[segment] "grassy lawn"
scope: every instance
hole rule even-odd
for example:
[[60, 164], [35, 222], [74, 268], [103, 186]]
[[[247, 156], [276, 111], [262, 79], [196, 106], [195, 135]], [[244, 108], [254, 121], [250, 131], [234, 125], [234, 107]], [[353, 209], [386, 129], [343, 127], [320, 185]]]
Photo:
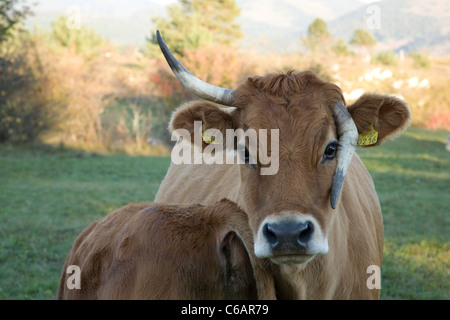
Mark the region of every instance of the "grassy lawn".
[[[152, 201], [169, 165], [169, 157], [152, 157], [117, 155], [102, 155], [49, 148], [0, 146], [0, 299], [55, 299], [60, 276], [65, 258], [75, 238], [87, 225], [129, 201]], [[382, 299], [450, 299], [450, 153], [444, 150], [446, 133], [411, 128], [400, 138], [381, 147], [358, 151], [374, 179], [384, 214], [385, 238], [385, 254], [382, 269]]]
[[373, 177], [382, 208], [385, 232], [385, 243], [384, 260], [382, 268], [382, 299], [450, 299], [450, 156], [450, 152], [445, 151], [446, 132], [432, 131], [411, 128], [399, 138], [378, 148], [359, 150], [358, 152]]

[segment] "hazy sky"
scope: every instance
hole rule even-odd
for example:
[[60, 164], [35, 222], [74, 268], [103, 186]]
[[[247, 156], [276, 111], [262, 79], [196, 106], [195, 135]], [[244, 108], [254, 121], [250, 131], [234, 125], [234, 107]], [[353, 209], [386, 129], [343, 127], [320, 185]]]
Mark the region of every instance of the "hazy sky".
[[[32, 9], [36, 15], [28, 19], [28, 24], [31, 28], [36, 24], [43, 28], [49, 28], [51, 21], [61, 14], [72, 15], [74, 6], [78, 7], [81, 23], [95, 29], [105, 36], [118, 43], [130, 43], [143, 42], [149, 31], [154, 29], [151, 20], [152, 16], [165, 13], [165, 6], [179, 1], [177, 0], [45, 0], [37, 0], [38, 5]], [[332, 0], [323, 0], [319, 1], [313, 0], [235, 0], [241, 8], [240, 21], [258, 23], [273, 27], [293, 29], [298, 26], [298, 13], [303, 12], [313, 16], [319, 17], [328, 21], [338, 17], [338, 15], [356, 9], [352, 6], [346, 7], [340, 7]], [[374, 2], [374, 0], [358, 0], [362, 4]], [[357, 0], [348, 0], [340, 3], [358, 3]], [[35, 0], [27, 0], [29, 4]]]
[[[328, 5], [323, 1], [307, 0], [235, 0], [241, 8], [241, 18], [267, 23], [276, 26], [287, 27], [291, 26], [295, 17], [295, 13], [291, 11], [282, 9], [280, 2], [322, 18], [326, 20], [337, 18], [337, 13], [332, 6]], [[173, 3], [178, 2], [178, 0], [77, 0], [37, 0], [38, 6], [33, 9], [37, 15], [42, 12], [57, 12], [60, 14], [67, 14], [70, 7], [74, 6], [78, 6], [83, 14], [114, 17], [119, 16], [123, 17], [130, 16], [141, 10], [146, 10], [153, 5], [166, 6]], [[367, 4], [381, 0], [359, 0], [359, 2]]]
[[[76, 5], [87, 11], [96, 11], [100, 14], [129, 14], [141, 8], [151, 5], [156, 5], [165, 6], [172, 3], [178, 2], [178, 0], [92, 0], [38, 0], [37, 12], [42, 11], [56, 11], [65, 12], [69, 6]], [[245, 1], [246, 5], [242, 9], [241, 14], [251, 16], [258, 16], [262, 18], [273, 17], [281, 21], [283, 17], [277, 17], [277, 3], [283, 2], [302, 9], [306, 7], [316, 12], [321, 10], [325, 18], [334, 17], [334, 12], [328, 6], [314, 0], [255, 0], [253, 1]], [[358, 0], [363, 3], [371, 3], [381, 0]], [[239, 4], [241, 0], [235, 1]]]

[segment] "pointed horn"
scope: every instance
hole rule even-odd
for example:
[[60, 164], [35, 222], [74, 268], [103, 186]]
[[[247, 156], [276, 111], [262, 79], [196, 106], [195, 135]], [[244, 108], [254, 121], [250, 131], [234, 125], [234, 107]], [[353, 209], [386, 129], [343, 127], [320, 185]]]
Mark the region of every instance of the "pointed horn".
[[342, 147], [338, 150], [337, 159], [337, 167], [333, 179], [331, 189], [331, 195], [330, 199], [332, 208], [335, 209], [345, 175], [352, 159], [355, 150], [358, 137], [358, 132], [355, 124], [351, 116], [346, 108], [340, 100], [332, 108], [332, 110], [337, 128], [337, 132], [339, 139], [339, 143]]
[[211, 85], [199, 79], [190, 73], [173, 55], [165, 43], [160, 34], [159, 30], [157, 30], [156, 35], [161, 50], [165, 57], [165, 58], [176, 77], [177, 77], [184, 87], [199, 97], [222, 105], [232, 106], [234, 101], [234, 91], [230, 89], [227, 89]]

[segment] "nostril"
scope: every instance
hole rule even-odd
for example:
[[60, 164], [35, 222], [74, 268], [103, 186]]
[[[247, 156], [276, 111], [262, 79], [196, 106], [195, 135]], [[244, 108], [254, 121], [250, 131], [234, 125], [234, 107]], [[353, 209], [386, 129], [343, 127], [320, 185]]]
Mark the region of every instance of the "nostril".
[[262, 234], [267, 244], [273, 252], [282, 253], [295, 253], [304, 252], [307, 248], [310, 241], [314, 233], [314, 224], [310, 221], [301, 222], [297, 221], [288, 220], [278, 223], [267, 223], [263, 225]]
[[311, 221], [307, 221], [302, 227], [299, 233], [298, 238], [299, 243], [303, 244], [304, 245], [309, 241], [314, 231], [314, 226], [312, 222]]
[[266, 224], [263, 229], [263, 233], [266, 238], [271, 245], [274, 246], [278, 243], [277, 237], [275, 233], [269, 224]]

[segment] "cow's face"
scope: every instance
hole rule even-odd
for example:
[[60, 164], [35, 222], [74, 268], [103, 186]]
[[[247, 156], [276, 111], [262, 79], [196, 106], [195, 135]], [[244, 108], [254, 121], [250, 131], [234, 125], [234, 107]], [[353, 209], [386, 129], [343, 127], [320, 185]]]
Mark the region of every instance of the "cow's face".
[[[255, 254], [259, 257], [267, 257], [278, 263], [305, 263], [318, 254], [328, 253], [327, 233], [333, 216], [333, 210], [330, 205], [330, 189], [337, 164], [336, 157], [339, 146], [338, 138], [330, 106], [343, 98], [338, 87], [323, 82], [310, 72], [298, 74], [278, 75], [250, 79], [246, 84], [235, 91], [238, 98], [236, 102], [237, 108], [233, 114], [233, 126], [244, 130], [253, 129], [257, 132], [265, 132], [258, 129], [267, 129], [268, 137], [267, 147], [273, 161], [278, 161], [277, 170], [274, 174], [262, 174], [261, 170], [274, 164], [264, 164], [259, 160], [260, 151], [251, 147], [244, 137], [237, 140], [238, 156], [245, 158], [246, 164], [239, 166], [240, 174], [240, 203], [249, 216], [255, 240]], [[273, 92], [266, 92], [261, 87], [269, 83], [273, 85], [278, 82], [279, 88], [271, 86]], [[292, 89], [282, 92], [282, 85], [289, 87], [288, 82], [293, 82]], [[275, 145], [272, 140], [277, 140], [277, 148], [271, 148]]]
[[[172, 118], [171, 130], [184, 129], [194, 135], [194, 121], [202, 121], [202, 130], [213, 128], [219, 130], [225, 137], [227, 129], [253, 130], [260, 133], [260, 129], [267, 129], [268, 136], [266, 147], [272, 159], [278, 161], [276, 173], [262, 174], [263, 169], [269, 165], [261, 160], [260, 143], [257, 147], [242, 135], [237, 135], [236, 144], [231, 145], [224, 140], [225, 148], [234, 148], [245, 164], [239, 165], [240, 181], [236, 181], [239, 191], [238, 203], [246, 211], [254, 237], [256, 256], [269, 258], [276, 263], [306, 263], [319, 254], [325, 254], [329, 251], [328, 235], [333, 219], [340, 212], [339, 191], [348, 166], [352, 157], [358, 134], [367, 132], [372, 126], [378, 133], [378, 141], [371, 146], [376, 146], [405, 129], [410, 119], [410, 113], [405, 103], [397, 98], [382, 95], [366, 94], [348, 108], [344, 107], [345, 102], [340, 89], [333, 84], [324, 82], [311, 72], [277, 74], [250, 78], [234, 91], [210, 86], [195, 78], [176, 61], [169, 61], [172, 69], [185, 86], [201, 97], [213, 101], [234, 106], [234, 111], [226, 111], [213, 104], [201, 102], [190, 104], [177, 111]], [[273, 138], [277, 140], [277, 147], [271, 151]]]
[[[244, 135], [238, 136], [233, 145], [243, 164], [238, 165], [240, 173], [240, 181], [236, 181], [239, 196], [238, 203], [247, 213], [255, 241], [255, 253], [258, 258], [266, 257], [277, 263], [306, 263], [317, 255], [326, 254], [329, 248], [328, 235], [333, 219], [339, 212], [339, 202], [335, 210], [330, 204], [331, 188], [338, 164], [337, 158], [341, 149], [338, 126], [331, 107], [335, 100], [343, 100], [340, 89], [333, 84], [323, 82], [310, 71], [296, 74], [270, 75], [263, 78], [252, 78], [235, 90], [236, 100], [234, 109], [230, 111], [206, 102], [192, 103], [183, 107], [174, 114], [171, 124], [171, 130], [184, 129], [193, 133], [195, 121], [202, 121], [202, 130], [216, 128], [226, 136], [226, 129], [246, 131], [253, 128], [258, 133], [262, 129], [267, 129], [268, 135], [267, 139], [268, 153], [274, 152], [270, 158], [278, 160], [278, 170], [273, 174], [261, 174], [262, 169], [271, 165], [261, 163], [259, 150], [250, 146]], [[411, 118], [406, 104], [397, 98], [381, 95], [367, 94], [347, 108], [359, 132], [366, 132], [372, 123], [378, 135], [377, 145], [405, 128]], [[297, 91], [283, 92], [283, 95], [277, 95], [260, 87], [259, 81], [265, 83], [281, 78], [286, 82], [293, 81], [303, 83], [302, 87], [294, 87]], [[272, 139], [278, 139], [278, 147], [271, 151]], [[271, 129], [278, 129], [277, 134], [270, 135]], [[280, 85], [288, 85], [280, 80]], [[203, 149], [208, 145], [203, 142]]]

